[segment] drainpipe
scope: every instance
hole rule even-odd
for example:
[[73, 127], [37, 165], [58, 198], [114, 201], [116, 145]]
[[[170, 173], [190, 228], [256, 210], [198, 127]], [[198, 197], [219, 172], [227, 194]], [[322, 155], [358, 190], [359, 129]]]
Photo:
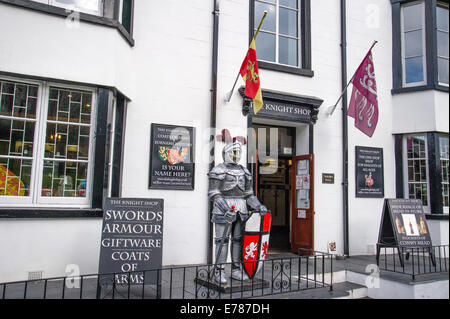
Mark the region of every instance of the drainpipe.
[[[349, 222], [348, 199], [348, 133], [347, 110], [348, 101], [347, 100], [347, 93], [344, 93], [342, 97], [342, 112], [343, 146], [343, 196], [342, 200], [343, 206], [343, 234], [344, 240], [343, 245], [344, 251], [344, 255], [349, 255]], [[346, 0], [341, 0], [341, 79], [342, 91], [347, 87], [347, 54], [346, 31]]]
[[[214, 5], [213, 18], [213, 40], [212, 63], [211, 97], [211, 111], [210, 126], [212, 134], [211, 133], [210, 140], [211, 148], [210, 171], [215, 165], [215, 136], [216, 122], [217, 100], [218, 57], [218, 38], [219, 28], [220, 0], [213, 0]], [[208, 235], [209, 233], [207, 252], [207, 260], [208, 264], [213, 264], [213, 226], [210, 221], [208, 224]], [[208, 198], [208, 211], [211, 215], [212, 207], [211, 202]]]

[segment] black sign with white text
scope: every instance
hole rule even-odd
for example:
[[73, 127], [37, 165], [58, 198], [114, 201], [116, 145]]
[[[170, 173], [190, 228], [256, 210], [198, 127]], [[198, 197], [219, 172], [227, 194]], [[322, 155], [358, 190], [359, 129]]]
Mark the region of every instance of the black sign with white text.
[[305, 105], [296, 105], [283, 102], [284, 103], [267, 100], [267, 103], [264, 99], [264, 104], [262, 108], [259, 112], [255, 117], [260, 117], [279, 120], [300, 122], [303, 123], [310, 123], [314, 121], [312, 117], [313, 113], [313, 109], [309, 106]]
[[[105, 201], [100, 254], [99, 273], [104, 274], [115, 273], [114, 284], [142, 284], [145, 276], [145, 284], [156, 284], [156, 272], [146, 272], [144, 276], [143, 270], [160, 269], [162, 265], [163, 215], [163, 199], [110, 198]], [[112, 276], [102, 276], [101, 282], [112, 282]]]
[[379, 242], [385, 242], [390, 240], [386, 237], [390, 237], [396, 246], [411, 247], [427, 247], [432, 245], [430, 233], [427, 224], [421, 201], [417, 199], [386, 199], [383, 210], [383, 218], [379, 238]]
[[194, 136], [194, 131], [193, 127], [178, 126], [157, 124], [151, 124], [151, 150], [150, 173], [149, 188], [160, 189], [190, 190], [194, 190], [194, 148], [193, 144]]
[[384, 178], [383, 155], [383, 148], [378, 148], [356, 146], [355, 152], [356, 188], [356, 197], [363, 198], [384, 198]]

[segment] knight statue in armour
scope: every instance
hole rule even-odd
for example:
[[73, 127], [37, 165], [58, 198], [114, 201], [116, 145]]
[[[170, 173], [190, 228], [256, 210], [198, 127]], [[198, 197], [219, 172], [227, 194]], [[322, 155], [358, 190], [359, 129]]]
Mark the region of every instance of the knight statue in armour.
[[257, 197], [253, 194], [252, 175], [248, 169], [239, 164], [243, 145], [247, 144], [244, 137], [238, 137], [232, 138], [228, 130], [224, 129], [217, 139], [225, 143], [225, 145], [222, 151], [223, 163], [216, 166], [209, 172], [209, 187], [208, 196], [212, 203], [212, 222], [214, 226], [215, 233], [214, 237], [216, 262], [216, 267], [212, 278], [219, 284], [223, 284], [227, 283], [227, 279], [223, 265], [227, 262], [228, 252], [231, 240], [231, 258], [232, 262], [231, 277], [237, 280], [243, 281], [250, 280], [248, 276], [242, 269], [241, 248], [242, 236], [245, 222], [249, 217], [249, 210], [255, 213], [259, 213], [263, 217], [267, 212], [267, 208], [261, 204]]

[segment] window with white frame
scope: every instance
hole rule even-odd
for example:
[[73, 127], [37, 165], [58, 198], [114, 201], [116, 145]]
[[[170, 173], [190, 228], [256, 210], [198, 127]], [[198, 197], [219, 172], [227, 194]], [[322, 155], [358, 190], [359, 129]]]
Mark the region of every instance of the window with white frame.
[[438, 76], [438, 80], [439, 84], [449, 85], [449, 3], [439, 2], [436, 9], [437, 37], [437, 50]]
[[93, 132], [94, 124], [93, 111], [96, 97], [94, 89], [55, 85], [42, 82], [24, 82], [13, 79], [0, 79], [0, 193], [1, 203], [29, 206], [59, 204], [89, 207], [92, 183], [91, 178], [93, 151]]
[[50, 5], [64, 8], [70, 10], [91, 14], [102, 16], [103, 14], [103, 0], [29, 0], [42, 3]]
[[429, 204], [428, 175], [427, 143], [426, 137], [421, 135], [417, 135], [415, 136], [406, 136], [405, 139], [405, 161], [407, 170], [405, 175], [406, 181], [408, 198], [413, 199], [418, 199], [422, 200], [422, 204], [426, 212], [430, 211]]
[[441, 169], [442, 179], [442, 189], [443, 203], [444, 209], [448, 214], [449, 202], [449, 136], [439, 136], [440, 158]]
[[423, 1], [419, 1], [406, 4], [402, 6], [401, 22], [402, 40], [402, 55], [403, 77], [403, 85], [406, 86], [426, 85], [426, 70], [425, 21], [425, 6]]
[[258, 60], [296, 67], [300, 67], [301, 63], [300, 36], [300, 13], [299, 0], [254, 0], [254, 32], [258, 26], [264, 11], [268, 12], [256, 40], [256, 47]]

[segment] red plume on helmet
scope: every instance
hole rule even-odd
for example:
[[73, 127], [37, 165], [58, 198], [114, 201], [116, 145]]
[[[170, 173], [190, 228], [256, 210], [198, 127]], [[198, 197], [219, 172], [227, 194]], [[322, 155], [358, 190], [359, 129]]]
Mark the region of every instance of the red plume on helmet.
[[242, 145], [246, 145], [247, 142], [245, 137], [241, 136], [232, 137], [228, 129], [223, 129], [222, 132], [222, 134], [216, 136], [217, 141], [223, 142], [224, 143], [228, 145], [237, 141], [241, 143]]

